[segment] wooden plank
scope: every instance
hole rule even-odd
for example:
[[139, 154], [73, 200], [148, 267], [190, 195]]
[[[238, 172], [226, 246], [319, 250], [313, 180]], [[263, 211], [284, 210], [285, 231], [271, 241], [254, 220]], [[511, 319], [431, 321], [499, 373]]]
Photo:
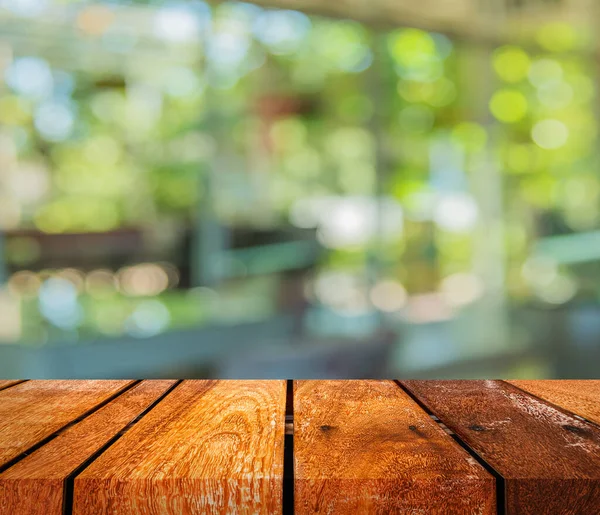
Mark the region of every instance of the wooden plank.
[[600, 380], [516, 380], [508, 382], [528, 392], [595, 423], [600, 425]]
[[28, 381], [0, 392], [0, 466], [4, 465], [30, 448], [66, 425], [89, 411], [130, 385], [132, 381], [122, 380], [108, 381], [104, 380], [86, 381], [64, 380], [40, 380], [38, 381]]
[[184, 381], [162, 402], [79, 475], [74, 479], [74, 494], [73, 513], [77, 515], [105, 513], [117, 515], [173, 514], [182, 515], [194, 514], [282, 513], [283, 452], [286, 392], [286, 381]]
[[20, 383], [24, 381], [22, 380], [0, 380], [0, 390], [3, 390], [12, 386]]
[[499, 381], [401, 381], [404, 385], [469, 446], [505, 479], [506, 514], [532, 515], [583, 514], [599, 513], [600, 505], [600, 429], [537, 399], [509, 384]]
[[69, 428], [0, 475], [0, 513], [15, 515], [61, 515], [63, 511], [64, 485], [66, 480], [72, 473], [138, 416], [170, 388], [176, 382], [169, 380], [160, 381], [144, 381], [121, 395], [97, 411]]
[[336, 514], [403, 513], [424, 513], [433, 514], [464, 513], [495, 514], [495, 479], [433, 421], [410, 397], [391, 381], [299, 381], [295, 383], [294, 396], [295, 512], [299, 514], [318, 513]]

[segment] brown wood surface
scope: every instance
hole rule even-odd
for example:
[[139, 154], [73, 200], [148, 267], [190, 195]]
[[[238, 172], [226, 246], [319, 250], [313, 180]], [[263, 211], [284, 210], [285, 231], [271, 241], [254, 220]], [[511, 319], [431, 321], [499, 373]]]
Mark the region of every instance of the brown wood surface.
[[8, 388], [12, 386], [20, 383], [24, 381], [22, 380], [0, 380], [0, 390], [2, 390]]
[[259, 514], [281, 514], [282, 508], [283, 453], [286, 391], [285, 381], [183, 381], [154, 409], [134, 425], [129, 431], [79, 475], [74, 480], [73, 513], [77, 515], [107, 513], [122, 515], [170, 514], [174, 515], [255, 513]]
[[595, 423], [600, 425], [600, 380], [516, 380], [508, 382], [528, 392]]
[[506, 512], [510, 515], [579, 515], [600, 513], [600, 429], [558, 409], [502, 381], [401, 381], [434, 414], [505, 479], [506, 497]]
[[55, 438], [0, 474], [0, 514], [23, 515], [61, 515], [63, 511], [63, 501], [65, 480], [90, 457], [122, 430], [171, 387], [176, 381], [162, 380], [164, 381], [143, 381], [79, 422], [65, 430]]
[[390, 381], [300, 381], [295, 383], [294, 402], [295, 513], [359, 514], [386, 513], [447, 515], [456, 514], [495, 514], [495, 480], [461, 447], [436, 424], [398, 385]]
[[94, 408], [128, 386], [132, 381], [119, 380], [109, 381], [104, 380], [86, 381], [67, 380], [63, 381], [39, 380], [41, 381], [28, 381], [4, 390], [0, 391], [0, 466], [5, 464], [66, 425]]

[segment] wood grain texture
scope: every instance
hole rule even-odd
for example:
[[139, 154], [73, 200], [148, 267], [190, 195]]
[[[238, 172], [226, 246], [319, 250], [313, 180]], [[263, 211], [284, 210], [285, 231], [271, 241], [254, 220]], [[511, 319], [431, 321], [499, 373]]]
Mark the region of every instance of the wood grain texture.
[[508, 382], [528, 392], [595, 423], [600, 425], [600, 380], [516, 380]]
[[176, 381], [144, 381], [121, 395], [94, 413], [64, 431], [55, 438], [0, 474], [0, 514], [23, 515], [61, 515], [63, 511], [63, 501], [65, 480], [90, 457], [122, 430], [173, 385]]
[[88, 381], [66, 380], [41, 380], [37, 381], [28, 381], [0, 392], [0, 466], [5, 464], [66, 425], [94, 408], [128, 386], [132, 381], [120, 380], [109, 381], [103, 380]]
[[234, 514], [239, 513], [280, 514], [282, 510], [283, 455], [286, 391], [285, 381], [183, 381], [153, 410], [79, 475], [75, 478], [73, 511], [75, 515], [106, 513], [114, 515], [145, 515]]
[[404, 385], [467, 444], [505, 479], [506, 497], [506, 512], [510, 515], [576, 515], [600, 513], [600, 430], [592, 425], [553, 407], [502, 381], [401, 381]]
[[22, 382], [24, 381], [22, 380], [0, 380], [0, 391]]
[[297, 381], [294, 386], [295, 513], [357, 514], [384, 513], [444, 515], [457, 514], [495, 514], [495, 480], [463, 449], [434, 422], [410, 397], [391, 381]]

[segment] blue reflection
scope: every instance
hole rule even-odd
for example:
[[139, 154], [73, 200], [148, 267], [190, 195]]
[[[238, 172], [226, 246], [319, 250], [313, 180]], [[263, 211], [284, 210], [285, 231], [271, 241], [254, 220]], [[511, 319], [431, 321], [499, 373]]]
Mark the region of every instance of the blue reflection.
[[44, 59], [35, 57], [25, 57], [16, 59], [7, 69], [5, 73], [5, 81], [10, 88], [17, 93], [29, 98], [38, 99], [47, 98], [52, 94], [53, 88], [53, 78], [51, 69], [48, 63]]
[[44, 282], [40, 288], [38, 300], [40, 312], [49, 322], [58, 327], [65, 329], [73, 329], [79, 324], [83, 317], [82, 309], [78, 301], [77, 291], [74, 285], [70, 282], [64, 279], [58, 278], [50, 278]]

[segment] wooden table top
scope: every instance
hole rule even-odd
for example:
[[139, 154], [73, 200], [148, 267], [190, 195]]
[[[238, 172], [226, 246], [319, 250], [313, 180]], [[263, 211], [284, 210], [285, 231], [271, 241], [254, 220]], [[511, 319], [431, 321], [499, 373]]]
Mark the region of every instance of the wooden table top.
[[141, 515], [322, 513], [327, 514], [423, 514], [600, 515], [600, 381], [405, 381], [371, 380], [335, 381], [142, 380], [45, 381], [0, 381], [0, 515], [104, 514]]

